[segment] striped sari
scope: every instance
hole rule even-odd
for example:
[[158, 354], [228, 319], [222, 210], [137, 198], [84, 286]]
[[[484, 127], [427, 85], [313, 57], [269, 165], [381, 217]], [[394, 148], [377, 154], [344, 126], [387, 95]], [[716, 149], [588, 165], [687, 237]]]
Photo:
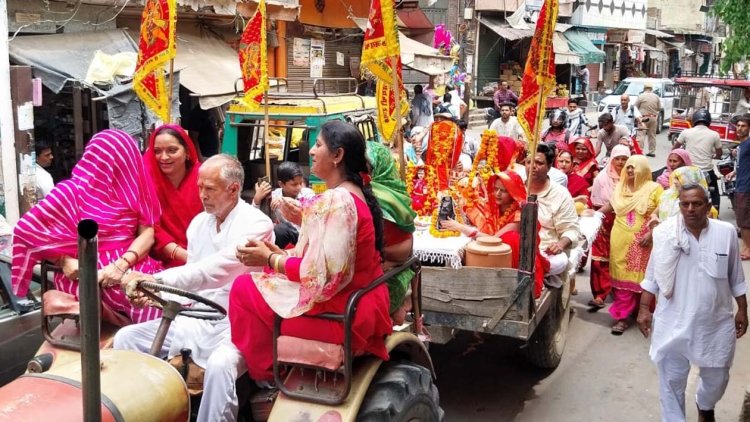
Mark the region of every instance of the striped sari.
[[[39, 204], [23, 215], [14, 229], [12, 278], [14, 293], [24, 295], [29, 287], [33, 265], [43, 260], [56, 262], [64, 255], [77, 258], [77, 224], [84, 219], [94, 219], [98, 224], [98, 270], [121, 257], [137, 236], [138, 226], [153, 226], [158, 220], [161, 212], [158, 200], [146, 172], [135, 140], [124, 132], [116, 130], [105, 130], [96, 134], [87, 145], [82, 157], [73, 170], [71, 178], [58, 184]], [[102, 289], [102, 305], [136, 323], [160, 317], [158, 309], [148, 307], [139, 309], [132, 306], [119, 286]], [[55, 288], [78, 297], [78, 281], [69, 279], [59, 271], [54, 278]], [[147, 256], [133, 266], [132, 270], [150, 274], [160, 270], [159, 263]]]

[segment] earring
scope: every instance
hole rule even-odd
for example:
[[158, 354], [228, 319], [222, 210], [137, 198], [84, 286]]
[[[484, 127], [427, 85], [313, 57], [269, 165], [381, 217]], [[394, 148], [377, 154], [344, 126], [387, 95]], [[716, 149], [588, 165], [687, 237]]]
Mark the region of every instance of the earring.
[[339, 163], [334, 161], [334, 163], [333, 163], [335, 168], [337, 168], [338, 164]]

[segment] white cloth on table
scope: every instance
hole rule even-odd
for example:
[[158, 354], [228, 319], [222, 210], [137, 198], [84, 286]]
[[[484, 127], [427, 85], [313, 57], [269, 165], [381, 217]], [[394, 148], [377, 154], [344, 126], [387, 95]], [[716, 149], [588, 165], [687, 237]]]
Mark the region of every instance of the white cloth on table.
[[733, 298], [746, 294], [747, 288], [740, 260], [735, 228], [731, 224], [711, 219], [698, 240], [691, 234], [685, 234], [690, 243], [690, 254], [681, 253], [677, 261], [676, 278], [671, 299], [665, 297], [655, 277], [656, 255], [651, 256], [641, 288], [658, 296], [654, 318], [650, 354], [651, 359], [657, 363], [670, 353], [677, 353], [686, 357], [691, 364], [703, 367], [727, 367], [732, 365], [736, 341], [733, 311]]
[[472, 239], [462, 235], [461, 236], [442, 238], [437, 238], [431, 235], [428, 230], [416, 231], [414, 235], [413, 254], [421, 261], [450, 265], [453, 269], [460, 269], [462, 266], [462, 260], [464, 252], [464, 248]]
[[[685, 357], [677, 353], [670, 353], [657, 363], [659, 378], [659, 391], [663, 422], [686, 422], [685, 407], [685, 391], [690, 368], [690, 361]], [[699, 381], [696, 393], [696, 403], [701, 410], [712, 410], [725, 392], [729, 378], [729, 366], [725, 367], [699, 367]]]
[[[274, 241], [273, 224], [266, 214], [240, 199], [238, 203], [229, 213], [218, 229], [216, 217], [205, 212], [198, 214], [191, 222], [187, 230], [188, 248], [188, 257], [185, 265], [168, 269], [155, 275], [163, 284], [193, 292], [226, 308], [229, 301], [229, 293], [235, 279], [246, 272], [263, 270], [259, 268], [247, 267], [236, 259], [236, 248], [251, 239]], [[231, 334], [228, 317], [218, 321], [208, 321], [179, 316], [172, 324], [163, 352], [169, 358], [179, 355], [182, 348], [191, 349], [193, 361], [206, 370], [204, 378], [204, 396], [213, 398], [202, 402], [198, 417], [198, 421], [233, 420], [237, 417], [236, 394], [231, 398], [226, 391], [233, 392], [234, 380], [230, 382], [232, 391], [226, 390], [230, 387], [224, 384], [230, 374], [235, 378], [244, 371], [244, 362], [235, 365], [234, 369], [223, 367], [242, 358], [232, 354]], [[160, 321], [155, 320], [122, 328], [115, 336], [114, 349], [133, 349], [147, 352]], [[231, 418], [226, 417], [227, 413], [235, 415]]]

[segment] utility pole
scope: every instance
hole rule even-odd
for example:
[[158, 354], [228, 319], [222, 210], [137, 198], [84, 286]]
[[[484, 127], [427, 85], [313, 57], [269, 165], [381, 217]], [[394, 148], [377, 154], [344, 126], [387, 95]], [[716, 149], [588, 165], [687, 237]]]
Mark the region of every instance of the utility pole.
[[5, 218], [13, 227], [19, 218], [18, 174], [16, 162], [15, 137], [14, 131], [15, 123], [12, 106], [11, 93], [9, 51], [7, 0], [0, 0], [0, 153], [3, 187], [5, 202]]

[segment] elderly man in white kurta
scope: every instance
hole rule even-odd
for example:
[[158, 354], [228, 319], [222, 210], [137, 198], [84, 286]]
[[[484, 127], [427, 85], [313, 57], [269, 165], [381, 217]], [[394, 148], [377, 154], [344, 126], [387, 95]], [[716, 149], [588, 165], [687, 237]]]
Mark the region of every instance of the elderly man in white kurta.
[[[748, 323], [745, 280], [739, 256], [736, 232], [732, 224], [707, 218], [711, 205], [708, 192], [699, 185], [685, 185], [679, 195], [681, 213], [666, 220], [654, 230], [653, 239], [655, 247], [648, 263], [645, 278], [641, 284], [643, 291], [638, 319], [639, 328], [646, 337], [652, 332], [650, 355], [658, 369], [663, 422], [685, 421], [685, 391], [691, 364], [700, 368], [696, 399], [700, 421], [714, 421], [713, 409], [724, 393], [729, 379], [729, 369], [733, 360], [736, 340], [745, 334]], [[653, 319], [649, 307], [657, 295], [658, 299]], [[738, 311], [733, 317], [732, 297], [737, 301]]]
[[[248, 268], [236, 259], [236, 248], [251, 239], [273, 241], [273, 225], [269, 217], [239, 197], [244, 178], [242, 166], [235, 158], [223, 154], [210, 157], [200, 168], [198, 181], [199, 193], [205, 210], [193, 219], [187, 230], [188, 256], [186, 265], [168, 269], [152, 276], [138, 274], [128, 275], [122, 286], [132, 293], [135, 281], [144, 279], [187, 290], [227, 307], [230, 289], [235, 278], [247, 271], [261, 271], [261, 268]], [[238, 402], [235, 386], [236, 378], [247, 370], [241, 355], [231, 342], [229, 319], [210, 321], [178, 316], [171, 326], [161, 351], [162, 355], [170, 358], [179, 355], [182, 348], [191, 349], [193, 362], [205, 369], [204, 390], [197, 421], [234, 421], [237, 415]], [[125, 327], [115, 335], [114, 348], [148, 352], [161, 321], [157, 320]]]

